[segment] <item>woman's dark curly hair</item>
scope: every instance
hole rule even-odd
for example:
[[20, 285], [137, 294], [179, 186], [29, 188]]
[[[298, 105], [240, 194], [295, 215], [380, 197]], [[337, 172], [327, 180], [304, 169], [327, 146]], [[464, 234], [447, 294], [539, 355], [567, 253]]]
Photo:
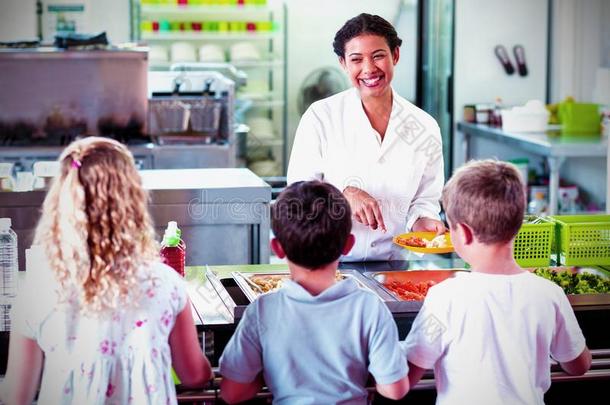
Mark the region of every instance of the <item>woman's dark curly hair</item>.
[[336, 34], [333, 43], [333, 50], [339, 57], [343, 58], [345, 51], [345, 45], [349, 40], [362, 34], [372, 34], [384, 37], [389, 47], [392, 52], [402, 44], [402, 40], [398, 36], [396, 31], [392, 25], [385, 19], [377, 15], [362, 13], [346, 22]]

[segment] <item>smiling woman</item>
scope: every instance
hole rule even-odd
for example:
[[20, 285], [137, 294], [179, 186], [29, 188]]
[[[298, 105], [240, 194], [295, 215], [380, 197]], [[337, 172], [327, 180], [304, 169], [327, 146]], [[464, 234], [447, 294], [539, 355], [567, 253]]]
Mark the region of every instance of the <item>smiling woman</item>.
[[353, 214], [353, 232], [356, 237], [356, 244], [349, 255], [342, 257], [343, 261], [384, 260], [401, 259], [402, 253], [399, 248], [392, 246], [392, 236], [411, 230], [443, 233], [445, 229], [438, 215], [440, 210], [439, 201], [444, 180], [441, 138], [438, 125], [432, 117], [397, 94], [391, 86], [395, 67], [399, 60], [402, 41], [391, 24], [377, 15], [361, 14], [346, 22], [333, 39], [333, 48], [343, 69], [348, 76], [353, 88], [312, 104], [302, 117], [297, 130], [288, 169], [288, 183], [304, 180], [322, 180], [332, 184], [342, 191], [349, 203]]

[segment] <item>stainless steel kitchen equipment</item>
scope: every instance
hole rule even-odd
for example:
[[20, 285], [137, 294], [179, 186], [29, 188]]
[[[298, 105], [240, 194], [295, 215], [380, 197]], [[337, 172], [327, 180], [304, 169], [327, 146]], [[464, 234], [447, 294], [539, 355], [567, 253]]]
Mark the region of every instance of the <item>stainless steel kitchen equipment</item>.
[[65, 145], [80, 135], [107, 135], [125, 142], [134, 139], [142, 139], [146, 131], [147, 99], [147, 52], [143, 50], [62, 50], [42, 47], [23, 49], [0, 49], [0, 88], [0, 106], [0, 146], [56, 146]]
[[[247, 169], [181, 169], [177, 170], [141, 170], [144, 187], [150, 192], [149, 209], [153, 218], [159, 240], [168, 221], [176, 220], [182, 230], [182, 235], [187, 247], [186, 265], [246, 264], [269, 263], [269, 206], [271, 198], [271, 187]], [[18, 236], [19, 269], [24, 269], [25, 249], [30, 247], [46, 191], [0, 192], [0, 217], [12, 218], [13, 228]]]
[[[162, 169], [228, 167], [236, 167], [236, 150], [233, 127], [234, 83], [218, 72], [174, 72], [165, 77], [152, 75], [149, 88], [147, 50], [60, 50], [53, 48], [38, 47], [25, 49], [0, 49], [0, 84], [3, 89], [0, 100], [0, 161], [14, 164], [13, 176], [22, 171], [31, 171], [33, 163], [42, 160], [56, 160], [65, 145], [78, 136], [101, 135], [113, 137], [127, 144], [141, 169]], [[151, 143], [148, 129], [149, 115], [148, 95], [166, 92], [167, 96], [155, 97], [153, 104], [173, 103], [172, 96], [177, 77], [181, 79], [179, 105], [189, 105], [187, 127], [194, 129], [195, 133], [179, 133], [170, 143], [167, 130], [159, 134], [165, 141], [162, 145]], [[207, 81], [211, 80], [206, 97], [202, 97]]]
[[148, 73], [149, 91], [149, 113], [148, 118], [150, 135], [161, 145], [178, 143], [201, 144], [230, 144], [233, 155], [235, 150], [234, 122], [235, 86], [234, 82], [218, 72], [210, 71], [168, 71], [162, 72], [154, 71]]

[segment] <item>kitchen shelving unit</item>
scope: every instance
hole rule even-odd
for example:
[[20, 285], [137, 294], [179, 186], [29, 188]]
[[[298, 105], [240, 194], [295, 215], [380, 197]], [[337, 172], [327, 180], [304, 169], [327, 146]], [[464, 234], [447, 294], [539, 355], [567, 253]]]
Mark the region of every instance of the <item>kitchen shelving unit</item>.
[[[149, 70], [169, 70], [177, 60], [172, 60], [170, 47], [177, 42], [186, 42], [197, 49], [203, 45], [215, 44], [223, 48], [226, 61], [248, 75], [247, 85], [237, 89], [236, 102], [236, 122], [251, 124], [244, 159], [238, 160], [263, 177], [284, 175], [286, 171], [287, 92], [286, 73], [286, 6], [282, 0], [131, 0], [131, 27], [133, 39], [146, 44], [152, 48], [165, 49], [168, 58], [156, 59], [152, 51], [149, 60]], [[258, 51], [260, 58], [230, 59], [230, 47], [238, 43], [248, 43]], [[199, 60], [187, 61], [183, 60], [179, 62], [198, 62]]]

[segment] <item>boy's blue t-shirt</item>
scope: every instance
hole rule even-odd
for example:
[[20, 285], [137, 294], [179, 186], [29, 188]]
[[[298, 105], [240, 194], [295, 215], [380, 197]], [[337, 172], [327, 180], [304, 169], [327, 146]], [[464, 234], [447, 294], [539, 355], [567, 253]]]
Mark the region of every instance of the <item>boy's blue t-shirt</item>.
[[366, 383], [370, 372], [378, 384], [391, 384], [406, 376], [408, 372], [406, 359], [399, 345], [396, 325], [387, 307], [374, 293], [360, 288], [354, 280], [346, 279], [332, 286], [317, 296], [313, 296], [297, 283], [288, 280], [279, 291], [261, 296], [249, 306], [220, 359], [220, 373], [225, 377], [241, 383], [252, 382], [262, 370], [267, 385], [272, 393], [276, 404], [327, 404], [331, 403], [354, 404], [367, 403]]

